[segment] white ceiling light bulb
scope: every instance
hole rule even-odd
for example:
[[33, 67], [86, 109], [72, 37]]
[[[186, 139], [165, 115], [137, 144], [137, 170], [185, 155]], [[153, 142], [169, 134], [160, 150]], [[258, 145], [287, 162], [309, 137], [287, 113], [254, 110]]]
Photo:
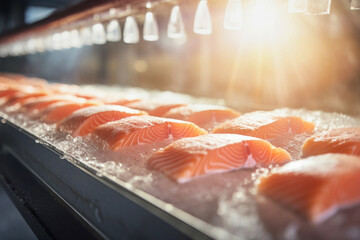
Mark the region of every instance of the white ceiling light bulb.
[[14, 43], [15, 47], [14, 47], [16, 51], [16, 55], [18, 56], [23, 54], [23, 50], [22, 47], [23, 47], [21, 42], [19, 40]]
[[6, 52], [8, 52], [6, 46], [7, 45], [2, 45], [0, 48], [0, 57], [3, 57], [1, 58], [7, 57], [8, 53]]
[[92, 34], [92, 37], [91, 37], [93, 44], [99, 44], [97, 45], [105, 44], [106, 42], [106, 35], [104, 27], [101, 23], [97, 23], [93, 25], [91, 30]]
[[83, 45], [85, 45], [89, 46], [93, 44], [92, 41], [92, 36], [91, 29], [88, 27], [84, 27], [80, 29], [80, 39]]
[[111, 20], [107, 26], [107, 41], [114, 42], [120, 41], [121, 39], [121, 27], [118, 21], [114, 19], [115, 20]]
[[32, 37], [30, 37], [30, 39], [28, 41], [29, 53], [32, 54], [36, 53], [36, 39]]
[[351, 5], [351, 10], [360, 10], [360, 0], [352, 0]]
[[45, 41], [42, 37], [38, 37], [36, 40], [36, 51], [37, 53], [41, 53], [44, 52], [45, 48]]
[[68, 31], [63, 31], [61, 34], [61, 47], [59, 48], [63, 49], [67, 49], [70, 48], [70, 32]]
[[306, 14], [315, 15], [321, 15], [330, 14], [331, 0], [307, 0], [306, 10]]
[[208, 35], [212, 33], [212, 23], [210, 14], [207, 3], [207, 0], [202, 0], [200, 1], [195, 14], [194, 27], [194, 32], [198, 34]]
[[75, 29], [74, 29], [70, 31], [70, 43], [71, 47], [78, 48], [79, 48], [83, 45], [82, 44], [80, 37], [79, 31]]
[[242, 27], [242, 19], [243, 15], [242, 10], [242, 0], [229, 0], [226, 10], [225, 15], [224, 24], [224, 28], [228, 30], [240, 30]]
[[48, 32], [45, 40], [45, 42], [46, 50], [49, 51], [53, 50], [52, 47], [52, 35], [49, 33]]
[[184, 28], [184, 25], [182, 17], [179, 6], [174, 6], [172, 9], [169, 22], [168, 25], [167, 31], [167, 35], [169, 38], [176, 39], [181, 39], [187, 36], [186, 35]]
[[304, 13], [306, 9], [307, 0], [288, 0], [288, 12], [291, 13]]
[[11, 52], [12, 50], [12, 55], [17, 56], [19, 56], [21, 48], [20, 50], [18, 43], [19, 42], [14, 42], [12, 46]]
[[139, 29], [136, 21], [133, 16], [128, 16], [126, 19], [124, 27], [123, 38], [124, 36], [124, 42], [130, 44], [138, 43], [139, 41]]
[[143, 39], [146, 41], [157, 41], [159, 38], [159, 34], [157, 22], [155, 17], [153, 13], [151, 12], [147, 12], [145, 18], [144, 26], [143, 31]]
[[58, 50], [62, 47], [60, 46], [61, 44], [61, 34], [59, 33], [54, 33], [52, 36], [52, 49], [54, 50]]

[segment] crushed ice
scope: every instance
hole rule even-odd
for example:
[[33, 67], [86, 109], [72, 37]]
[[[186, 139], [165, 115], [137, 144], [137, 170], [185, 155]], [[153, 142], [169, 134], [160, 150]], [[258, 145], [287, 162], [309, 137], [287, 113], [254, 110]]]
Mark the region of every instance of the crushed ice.
[[[1, 124], [8, 120], [27, 130], [37, 138], [36, 142], [40, 144], [50, 144], [62, 152], [60, 158], [79, 164], [93, 170], [100, 177], [107, 177], [115, 181], [121, 182], [123, 186], [129, 189], [138, 188], [166, 202], [168, 212], [175, 207], [183, 210], [213, 225], [223, 228], [240, 239], [254, 238], [259, 239], [270, 239], [263, 227], [257, 213], [253, 186], [257, 179], [272, 170], [273, 166], [266, 168], [260, 168], [253, 171], [247, 170], [242, 170], [202, 177], [183, 184], [177, 184], [168, 179], [160, 173], [152, 171], [147, 168], [146, 161], [153, 152], [163, 147], [171, 141], [154, 144], [145, 148], [133, 147], [116, 153], [109, 151], [105, 145], [87, 137], [73, 137], [69, 135], [59, 133], [54, 125], [45, 124], [32, 120], [21, 114], [1, 113]], [[359, 120], [339, 113], [326, 113], [318, 111], [314, 111], [287, 109], [278, 109], [274, 112], [284, 113], [299, 116], [316, 124], [316, 131], [322, 131], [326, 129], [351, 126], [360, 126]], [[124, 89], [101, 87], [115, 95], [129, 97], [140, 97], [149, 98], [154, 97], [156, 93], [150, 93], [141, 89]], [[178, 101], [193, 102], [199, 101], [188, 96], [167, 92], [162, 95], [163, 99], [174, 99]], [[294, 226], [290, 225], [284, 232], [286, 239], [294, 239]], [[302, 138], [289, 143], [290, 149], [305, 139]], [[220, 101], [210, 102], [200, 98], [200, 102], [215, 104], [224, 103]], [[84, 86], [84, 89], [94, 90], [100, 86]], [[358, 234], [358, 230], [350, 229], [349, 234]]]

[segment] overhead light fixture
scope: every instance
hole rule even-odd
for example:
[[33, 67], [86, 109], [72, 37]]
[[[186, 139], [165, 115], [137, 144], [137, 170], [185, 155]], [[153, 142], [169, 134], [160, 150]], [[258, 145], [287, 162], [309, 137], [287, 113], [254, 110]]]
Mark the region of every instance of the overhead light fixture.
[[106, 35], [104, 27], [101, 23], [97, 23], [93, 25], [91, 30], [92, 34], [92, 42], [99, 45], [107, 43], [106, 42]]
[[107, 41], [114, 42], [120, 41], [121, 39], [121, 28], [119, 22], [117, 20], [113, 19], [114, 20], [111, 20], [107, 26]]
[[145, 16], [145, 19], [143, 31], [143, 39], [146, 41], [156, 41], [159, 39], [159, 35], [157, 22], [155, 17], [153, 13], [151, 12], [147, 12]]
[[207, 0], [202, 0], [200, 1], [195, 14], [194, 25], [194, 32], [198, 34], [206, 35], [210, 35], [212, 32], [212, 23], [210, 13], [208, 7]]
[[331, 0], [307, 0], [306, 10], [306, 14], [313, 15], [323, 15], [330, 14]]
[[125, 21], [123, 36], [124, 39], [123, 39], [125, 43], [131, 44], [138, 43], [139, 41], [139, 29], [136, 21], [133, 16], [128, 16]]
[[352, 0], [351, 3], [351, 10], [360, 10], [360, 0]]
[[184, 30], [184, 25], [182, 17], [179, 6], [174, 6], [171, 11], [171, 13], [168, 25], [167, 32], [167, 36], [172, 39], [181, 39], [185, 37], [186, 37], [185, 28]]

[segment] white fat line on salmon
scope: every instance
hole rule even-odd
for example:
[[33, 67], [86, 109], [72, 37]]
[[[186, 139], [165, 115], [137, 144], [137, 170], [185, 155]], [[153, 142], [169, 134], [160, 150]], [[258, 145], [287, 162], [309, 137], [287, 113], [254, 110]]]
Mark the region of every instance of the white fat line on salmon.
[[169, 123], [167, 123], [168, 129], [168, 139], [173, 140], [174, 138], [172, 132], [172, 125]]
[[293, 134], [291, 126], [291, 119], [289, 119], [287, 120], [288, 124], [288, 132], [289, 134]]
[[248, 167], [250, 168], [256, 166], [256, 164], [257, 164], [255, 160], [252, 156], [252, 155], [251, 151], [247, 142], [244, 142], [244, 147], [248, 156], [244, 165], [244, 167]]

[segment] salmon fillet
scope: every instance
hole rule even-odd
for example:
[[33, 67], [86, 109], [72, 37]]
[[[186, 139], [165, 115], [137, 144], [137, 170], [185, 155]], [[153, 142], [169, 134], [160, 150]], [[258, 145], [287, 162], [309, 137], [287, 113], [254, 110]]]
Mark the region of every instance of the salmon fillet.
[[292, 162], [283, 166], [266, 176], [261, 178], [257, 187], [258, 193], [263, 195], [277, 202], [298, 213], [314, 223], [318, 223], [323, 221], [333, 215], [340, 209], [360, 203], [360, 157], [341, 154], [326, 154]]
[[306, 140], [302, 147], [302, 153], [304, 157], [321, 154], [328, 153], [341, 153], [355, 155], [360, 156], [360, 128], [353, 127], [349, 128], [345, 128], [333, 129], [320, 133], [318, 133], [311, 137]]
[[255, 112], [246, 114], [232, 120], [226, 122], [217, 126], [211, 133], [231, 133], [244, 135], [251, 136], [263, 139], [271, 139], [283, 136], [283, 135], [288, 133], [297, 134], [305, 133], [310, 134], [313, 132], [315, 126], [313, 123], [305, 121], [302, 118], [294, 116], [288, 116], [276, 114], [272, 112]]
[[23, 103], [29, 99], [34, 98], [40, 97], [47, 96], [51, 94], [51, 92], [49, 92], [43, 91], [43, 92], [25, 93], [18, 93], [10, 99], [5, 103], [5, 106], [12, 106], [17, 105], [17, 104], [21, 106]]
[[3, 106], [10, 101], [17, 98], [19, 95], [23, 95], [35, 93], [39, 90], [31, 86], [23, 86], [15, 84], [8, 84], [10, 85], [5, 84], [5, 86], [0, 84], [0, 105]]
[[79, 102], [75, 102], [71, 103], [67, 102], [59, 102], [52, 104], [48, 107], [42, 111], [40, 115], [42, 115], [41, 121], [48, 123], [56, 123], [64, 119], [70, 115], [77, 110], [88, 107], [93, 106], [100, 105], [100, 103], [92, 101], [88, 101], [90, 102], [83, 102], [85, 103]]
[[100, 98], [99, 101], [101, 101], [105, 104], [114, 105], [120, 105], [127, 106], [128, 104], [140, 101], [140, 99], [136, 98], [129, 98], [125, 97], [117, 98], [113, 98], [109, 97], [111, 98]]
[[138, 101], [127, 104], [126, 106], [132, 108], [144, 111], [146, 111], [149, 115], [154, 116], [160, 117], [162, 116], [170, 110], [174, 108], [180, 107], [185, 105], [187, 104], [179, 103], [167, 103], [154, 101], [148, 100], [140, 100], [142, 101]]
[[53, 96], [48, 96], [38, 97], [34, 99], [29, 99], [24, 102], [20, 109], [21, 112], [25, 112], [29, 114], [30, 115], [34, 115], [38, 113], [42, 110], [54, 103], [59, 102], [84, 102], [87, 100], [83, 98], [79, 98], [71, 95], [51, 95]]
[[288, 152], [280, 148], [276, 148], [268, 142], [264, 140], [252, 137], [233, 134], [209, 134], [196, 137], [182, 139], [174, 142], [163, 149], [157, 152], [149, 159], [148, 164], [150, 168], [159, 171], [163, 173], [173, 180], [179, 182], [184, 182], [199, 176], [228, 171], [243, 168], [251, 168], [259, 165], [275, 163], [282, 163], [292, 160]]
[[122, 148], [130, 146], [159, 142], [169, 139], [177, 139], [187, 137], [192, 137], [208, 133], [194, 124], [189, 122], [182, 121], [149, 116], [132, 116], [134, 117], [129, 117], [116, 121], [107, 123], [95, 129], [92, 135], [93, 137], [97, 137], [107, 142], [111, 150], [116, 151]]
[[195, 123], [198, 126], [207, 130], [211, 130], [218, 124], [230, 119], [236, 118], [241, 114], [229, 108], [221, 106], [214, 105], [196, 104], [191, 104], [185, 106], [174, 108], [169, 111], [161, 117], [170, 118], [187, 121]]
[[7, 76], [3, 75], [4, 76], [0, 76], [0, 83], [3, 83], [14, 86], [14, 85], [23, 86], [27, 85], [28, 86], [32, 85], [30, 86], [41, 88], [46, 88], [49, 86], [47, 82], [45, 80], [37, 78], [29, 78], [22, 76], [16, 76], [16, 77], [8, 75]]
[[32, 93], [37, 90], [37, 89], [31, 86], [21, 86], [16, 84], [14, 85], [8, 85], [6, 84], [5, 86], [1, 86], [0, 89], [0, 97], [6, 97], [10, 99], [11, 98], [15, 96], [20, 93]]
[[85, 91], [80, 87], [76, 85], [66, 84], [58, 83], [54, 83], [50, 85], [49, 89], [51, 89], [55, 94], [59, 94], [68, 95], [70, 94], [74, 96], [83, 98], [87, 99], [91, 99], [99, 97], [94, 93], [93, 92]]
[[70, 133], [75, 137], [78, 136], [83, 136], [88, 134], [92, 132], [97, 127], [108, 122], [115, 121], [126, 117], [142, 115], [147, 115], [147, 113], [145, 112], [117, 105], [102, 105], [100, 106], [96, 106], [88, 107], [78, 110], [74, 112], [69, 116], [60, 122], [59, 122], [57, 126], [60, 131]]

